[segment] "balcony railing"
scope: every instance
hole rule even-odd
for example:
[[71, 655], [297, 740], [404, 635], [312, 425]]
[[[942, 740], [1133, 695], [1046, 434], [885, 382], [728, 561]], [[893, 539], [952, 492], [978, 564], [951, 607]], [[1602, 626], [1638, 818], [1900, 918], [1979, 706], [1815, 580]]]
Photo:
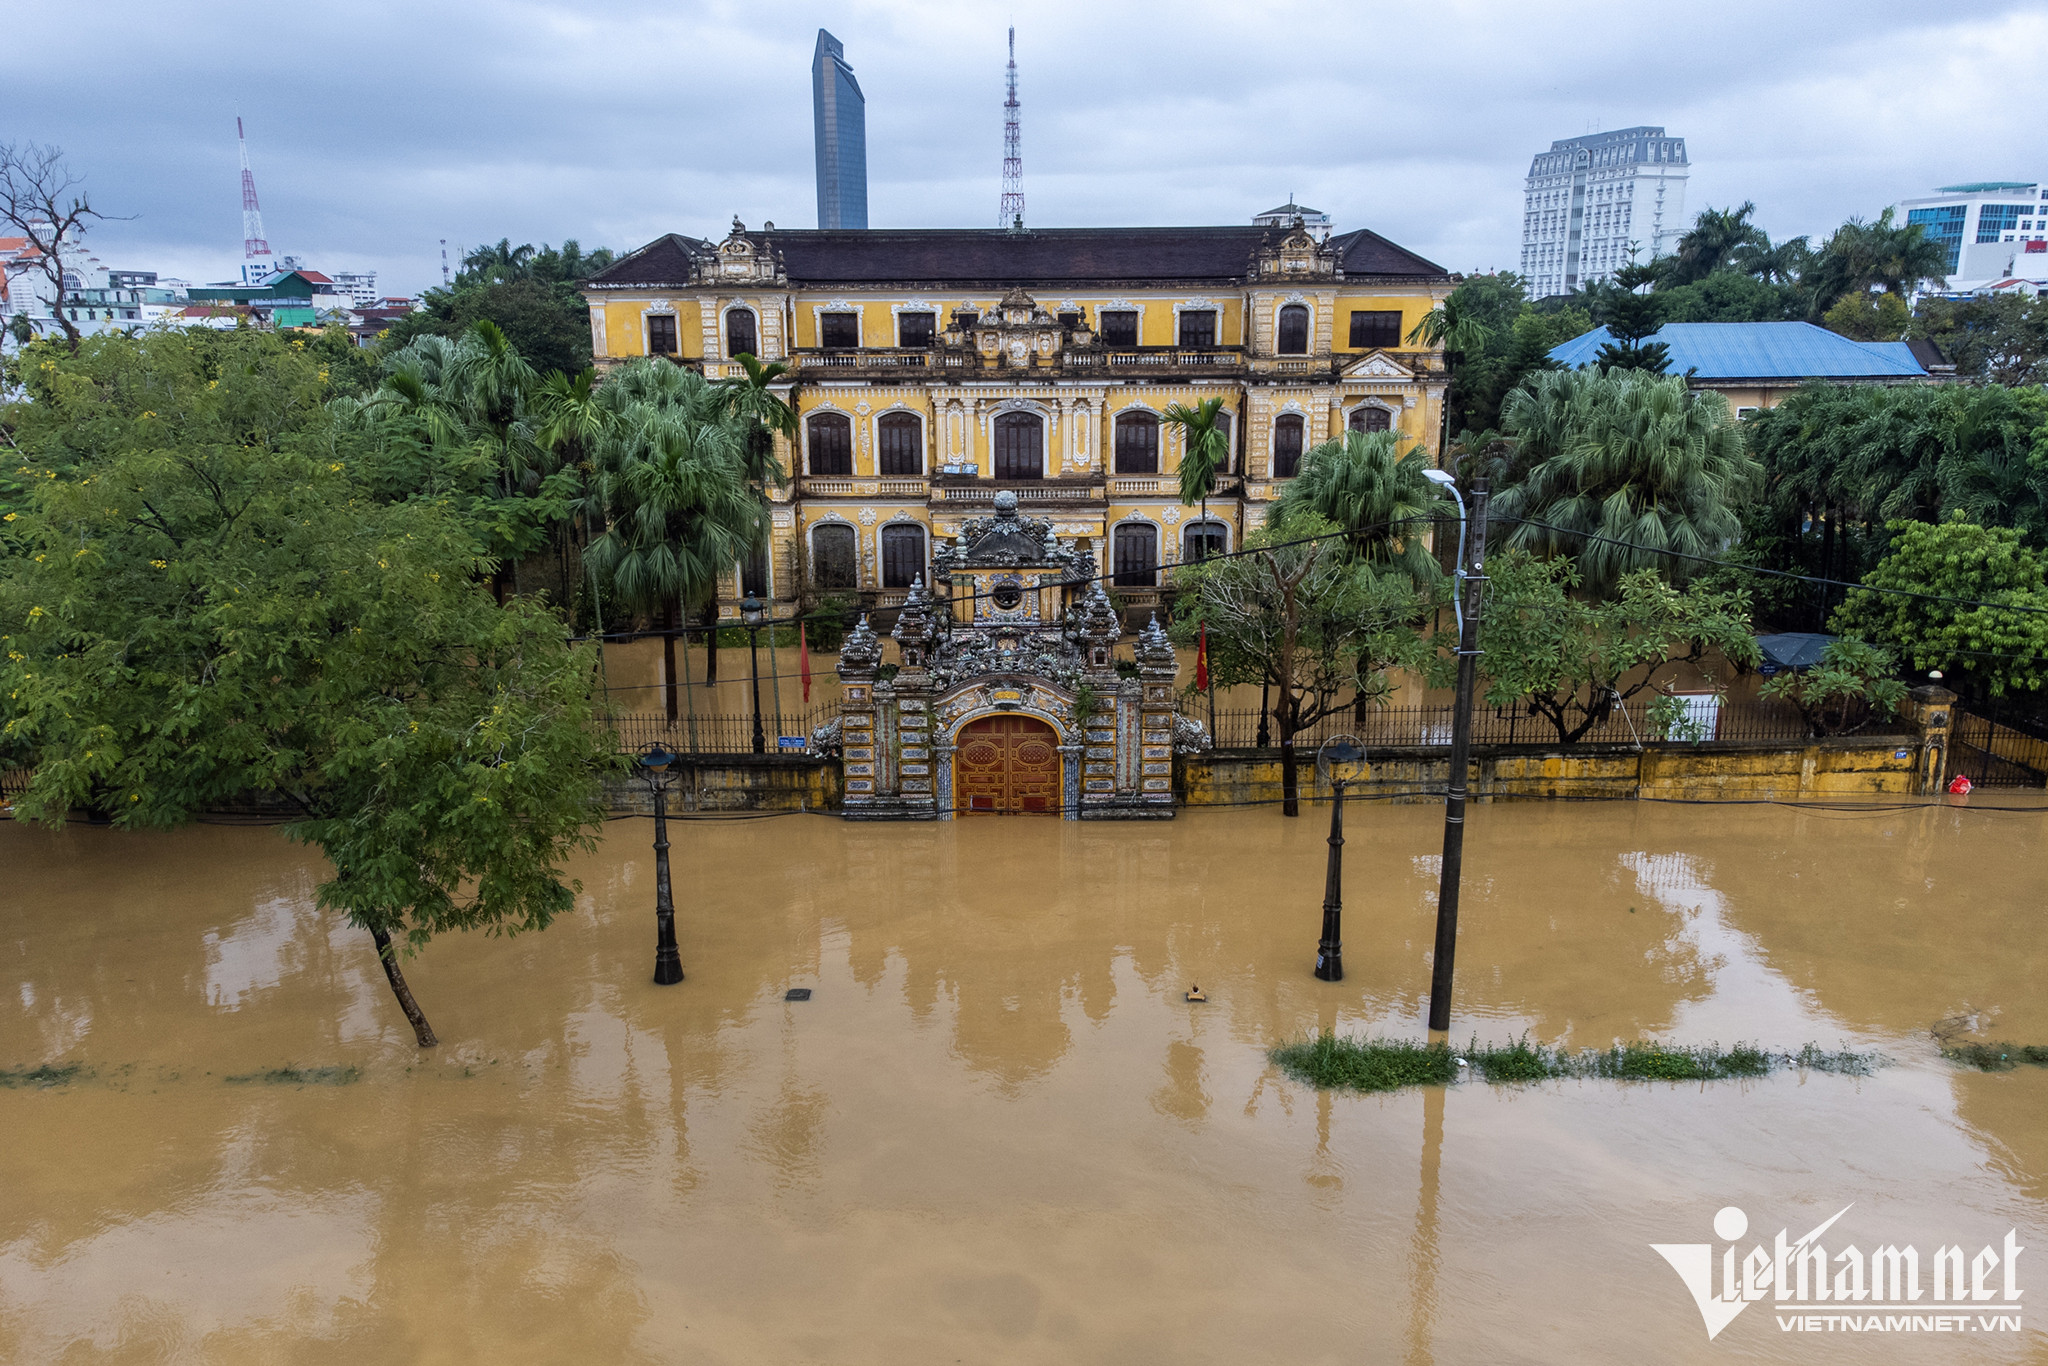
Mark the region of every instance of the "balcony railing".
[[802, 481], [802, 492], [809, 496], [851, 496], [896, 498], [901, 497], [922, 498], [927, 495], [927, 479], [894, 476], [877, 478], [873, 477], [828, 476], [824, 477], [805, 477]]
[[1020, 504], [1032, 505], [1102, 503], [1105, 497], [1105, 486], [1100, 480], [1076, 480], [1010, 481], [976, 481], [969, 483], [934, 482], [931, 487], [932, 500], [953, 503], [991, 503], [998, 492], [1008, 490], [1015, 494]]
[[818, 372], [927, 371], [933, 368], [933, 352], [923, 349], [894, 349], [824, 350], [812, 348], [799, 348], [793, 355], [800, 371]]

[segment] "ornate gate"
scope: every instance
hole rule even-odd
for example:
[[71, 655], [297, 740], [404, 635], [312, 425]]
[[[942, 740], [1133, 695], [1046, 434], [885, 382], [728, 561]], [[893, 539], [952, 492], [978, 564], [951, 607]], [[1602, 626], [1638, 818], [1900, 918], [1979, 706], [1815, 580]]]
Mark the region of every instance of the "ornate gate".
[[997, 715], [970, 722], [958, 734], [955, 762], [954, 800], [960, 813], [1053, 813], [1060, 808], [1061, 767], [1056, 734], [1046, 722], [1018, 715]]

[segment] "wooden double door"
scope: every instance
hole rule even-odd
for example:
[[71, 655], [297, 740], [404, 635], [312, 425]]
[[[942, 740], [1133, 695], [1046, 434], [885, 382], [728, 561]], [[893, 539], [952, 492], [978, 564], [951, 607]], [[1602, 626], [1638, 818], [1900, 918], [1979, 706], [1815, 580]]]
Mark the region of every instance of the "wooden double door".
[[1054, 813], [1061, 808], [1061, 763], [1056, 732], [1045, 722], [1018, 715], [998, 715], [971, 722], [960, 731], [956, 744], [954, 792], [956, 809], [964, 814]]

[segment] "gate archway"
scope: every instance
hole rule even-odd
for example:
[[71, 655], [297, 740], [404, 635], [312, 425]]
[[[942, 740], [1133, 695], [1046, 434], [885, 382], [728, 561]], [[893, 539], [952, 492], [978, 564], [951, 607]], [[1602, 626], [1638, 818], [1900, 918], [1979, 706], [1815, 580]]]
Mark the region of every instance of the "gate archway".
[[958, 732], [954, 761], [954, 803], [960, 814], [1058, 813], [1061, 805], [1062, 775], [1057, 733], [1047, 722], [1016, 714], [998, 714], [970, 722]]

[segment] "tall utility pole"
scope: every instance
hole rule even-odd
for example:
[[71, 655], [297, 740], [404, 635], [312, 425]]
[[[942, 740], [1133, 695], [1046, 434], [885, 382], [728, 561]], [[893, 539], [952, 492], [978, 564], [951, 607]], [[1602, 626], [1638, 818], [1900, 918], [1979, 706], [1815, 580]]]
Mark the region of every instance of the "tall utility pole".
[[242, 197], [242, 212], [244, 235], [245, 279], [250, 275], [249, 266], [253, 263], [264, 262], [273, 255], [265, 237], [257, 194], [254, 183], [242, 120], [238, 114], [237, 121]]
[[1471, 521], [1466, 553], [1470, 567], [1459, 565], [1461, 595], [1456, 693], [1448, 784], [1428, 1028], [1433, 1031], [1448, 1031], [1453, 979], [1476, 667], [1483, 594], [1489, 484], [1483, 475], [1473, 479]]
[[1025, 200], [1021, 185], [1021, 165], [1019, 103], [1017, 92], [1017, 71], [1014, 55], [1014, 26], [1008, 29], [1009, 57], [1007, 69], [1007, 97], [1005, 103], [1005, 152], [1002, 177], [1002, 193], [999, 214], [999, 226], [1008, 229], [1020, 229], [1025, 215]]
[[446, 239], [440, 239], [441, 266], [444, 288], [450, 284], [450, 275]]

